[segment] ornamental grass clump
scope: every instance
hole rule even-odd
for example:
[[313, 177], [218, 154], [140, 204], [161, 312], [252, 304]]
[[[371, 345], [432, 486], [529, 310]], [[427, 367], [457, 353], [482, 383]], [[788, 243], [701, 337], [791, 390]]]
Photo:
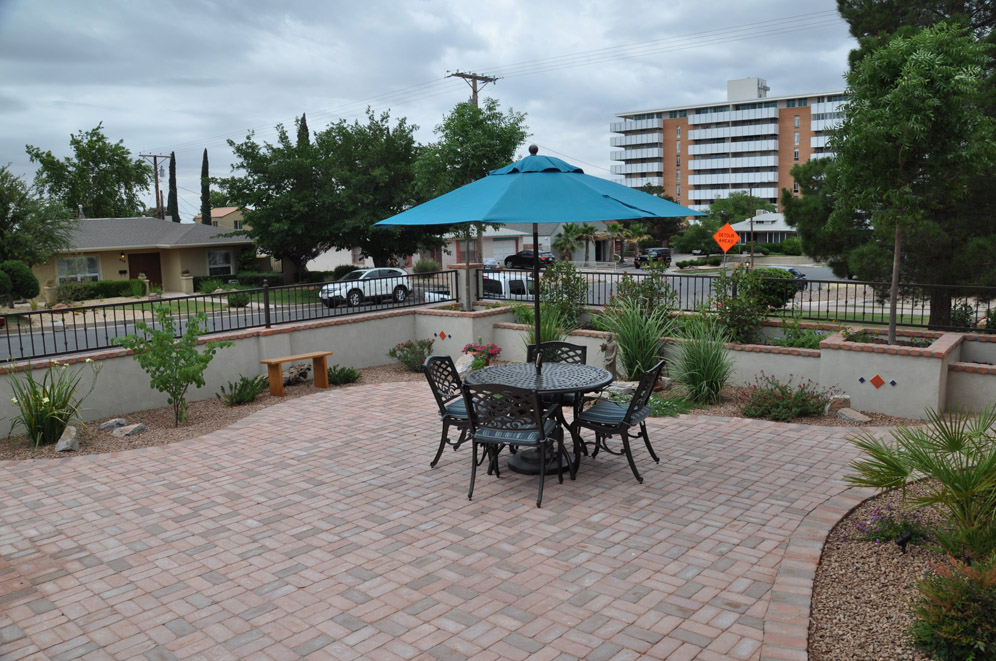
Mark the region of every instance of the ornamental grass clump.
[[778, 421], [790, 421], [798, 417], [822, 415], [827, 405], [840, 391], [835, 388], [821, 388], [809, 379], [793, 385], [793, 377], [782, 383], [777, 377], [766, 375], [762, 372], [748, 388], [747, 393], [741, 406], [741, 413], [746, 417], [768, 419]]
[[664, 338], [672, 335], [673, 323], [667, 308], [644, 309], [640, 300], [632, 297], [616, 298], [610, 310], [609, 306], [596, 320], [601, 330], [613, 333], [618, 346], [622, 371], [628, 380], [638, 380], [661, 359]]
[[414, 372], [420, 372], [424, 361], [431, 354], [434, 341], [432, 338], [418, 340], [408, 340], [398, 344], [387, 352], [388, 356], [394, 358], [404, 365], [407, 370]]
[[688, 400], [701, 404], [709, 404], [717, 402], [721, 399], [721, 391], [733, 372], [733, 360], [726, 346], [725, 330], [709, 318], [701, 317], [683, 319], [682, 326], [682, 341], [678, 344], [672, 370], [673, 377], [685, 387]]
[[80, 396], [78, 392], [83, 376], [84, 368], [70, 370], [68, 364], [53, 360], [45, 370], [40, 380], [36, 380], [32, 371], [25, 371], [23, 378], [12, 372], [10, 381], [13, 394], [12, 400], [19, 412], [13, 417], [8, 436], [21, 426], [35, 447], [57, 442], [68, 425], [79, 417], [81, 404], [93, 390], [102, 365], [88, 358], [85, 365], [92, 370], [91, 382], [87, 391]]
[[362, 374], [357, 370], [350, 367], [346, 367], [336, 364], [328, 367], [328, 377], [330, 385], [344, 385], [354, 383], [360, 380]]
[[243, 375], [235, 382], [230, 382], [225, 386], [220, 386], [220, 392], [215, 395], [224, 404], [228, 407], [247, 404], [253, 401], [268, 388], [267, 375], [259, 375], [252, 378]]

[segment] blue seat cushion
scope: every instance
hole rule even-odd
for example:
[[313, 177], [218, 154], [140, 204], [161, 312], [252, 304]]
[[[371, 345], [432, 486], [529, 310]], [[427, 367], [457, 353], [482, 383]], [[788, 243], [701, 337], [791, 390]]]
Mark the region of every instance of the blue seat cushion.
[[[629, 403], [623, 403], [607, 400], [600, 400], [588, 409], [582, 412], [579, 417], [579, 421], [606, 426], [620, 426], [629, 407]], [[651, 409], [648, 405], [634, 411], [630, 424], [634, 425], [644, 421], [650, 415]]]
[[465, 400], [461, 397], [450, 402], [445, 405], [446, 414], [452, 417], [462, 419], [467, 419], [468, 417]]
[[[539, 432], [535, 429], [510, 430], [481, 427], [476, 430], [474, 437], [477, 442], [496, 443], [503, 443], [511, 445], [526, 444], [536, 444], [539, 439]], [[554, 431], [557, 427], [557, 421], [549, 418], [544, 425], [547, 438], [552, 437]]]

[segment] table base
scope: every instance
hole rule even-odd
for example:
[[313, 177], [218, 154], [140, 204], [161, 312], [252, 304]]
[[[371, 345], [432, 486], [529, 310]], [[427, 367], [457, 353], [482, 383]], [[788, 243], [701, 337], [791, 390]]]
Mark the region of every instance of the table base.
[[[526, 475], [537, 475], [541, 472], [539, 453], [536, 449], [521, 450], [508, 458], [508, 468], [513, 472]], [[558, 471], [557, 453], [555, 448], [547, 457], [545, 475], [556, 475]], [[565, 475], [570, 475], [571, 463], [567, 458], [560, 456], [560, 462]]]

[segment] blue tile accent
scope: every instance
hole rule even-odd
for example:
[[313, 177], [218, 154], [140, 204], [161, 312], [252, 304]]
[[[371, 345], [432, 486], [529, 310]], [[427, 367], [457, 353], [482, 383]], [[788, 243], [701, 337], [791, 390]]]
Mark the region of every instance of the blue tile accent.
[[859, 377], [858, 381], [859, 383], [863, 383], [865, 382], [865, 378], [863, 377]]
[[890, 385], [894, 387], [898, 384], [897, 383], [895, 380], [890, 380]]

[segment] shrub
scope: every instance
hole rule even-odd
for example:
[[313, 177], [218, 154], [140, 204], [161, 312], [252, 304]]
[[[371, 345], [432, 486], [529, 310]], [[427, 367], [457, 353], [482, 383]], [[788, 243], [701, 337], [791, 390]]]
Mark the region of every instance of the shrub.
[[424, 361], [431, 353], [434, 341], [432, 338], [418, 340], [408, 340], [395, 346], [388, 351], [387, 355], [398, 360], [410, 371], [415, 372], [420, 372]]
[[493, 343], [487, 343], [486, 345], [480, 337], [477, 343], [467, 343], [462, 350], [462, 353], [466, 353], [483, 354], [488, 361], [497, 359], [500, 355], [502, 350], [499, 346]]
[[741, 413], [746, 417], [768, 419], [778, 421], [790, 421], [797, 417], [821, 415], [829, 402], [839, 391], [834, 388], [822, 389], [809, 380], [793, 385], [791, 376], [784, 384], [774, 376], [768, 376], [762, 372], [748, 388], [748, 392], [741, 406]]
[[784, 254], [790, 256], [800, 256], [803, 254], [802, 247], [802, 242], [800, 238], [796, 237], [790, 237], [781, 242], [781, 249]]
[[677, 354], [673, 366], [674, 378], [684, 385], [689, 400], [698, 403], [713, 403], [719, 401], [722, 389], [732, 373], [733, 361], [725, 344], [726, 338], [722, 328], [707, 318], [703, 317], [694, 317], [683, 322], [682, 341], [677, 348]]
[[40, 291], [40, 287], [37, 278], [26, 263], [19, 260], [9, 260], [0, 263], [0, 271], [3, 271], [9, 278], [11, 285], [8, 297], [30, 299], [39, 295]]
[[232, 292], [227, 295], [227, 304], [229, 308], [243, 308], [248, 306], [251, 298], [250, 294], [241, 292]]
[[950, 327], [966, 329], [971, 328], [975, 325], [975, 311], [974, 307], [966, 302], [957, 305], [953, 305], [950, 314]]
[[662, 309], [670, 315], [671, 311], [676, 307], [677, 297], [677, 292], [668, 285], [665, 268], [660, 263], [652, 263], [647, 265], [647, 275], [639, 277], [634, 277], [628, 274], [624, 275], [615, 292], [605, 306], [605, 312], [612, 314], [620, 301], [630, 299], [642, 310], [648, 313], [654, 309]]
[[857, 539], [863, 541], [887, 542], [896, 540], [908, 533], [910, 536], [909, 543], [921, 545], [933, 538], [926, 525], [921, 521], [920, 512], [911, 512], [904, 509], [897, 511], [890, 505], [885, 507], [875, 506], [867, 520], [859, 521], [855, 526], [855, 530], [858, 534]]
[[765, 306], [775, 309], [783, 308], [787, 303], [793, 299], [799, 288], [795, 278], [789, 271], [777, 268], [757, 268], [753, 270], [757, 277], [762, 279], [759, 285], [759, 296], [761, 301]]
[[328, 380], [331, 385], [344, 385], [357, 382], [362, 376], [360, 372], [353, 368], [349, 367], [342, 367], [337, 364], [328, 368]]
[[69, 281], [58, 285], [56, 289], [56, 301], [63, 303], [69, 303], [81, 301], [94, 297], [91, 283], [87, 282], [81, 282]]
[[332, 273], [333, 281], [338, 281], [344, 276], [349, 273], [360, 269], [360, 267], [350, 264], [346, 264], [344, 265], [340, 265], [335, 268]]
[[113, 342], [133, 351], [133, 355], [150, 378], [151, 387], [167, 394], [168, 402], [174, 410], [175, 426], [185, 419], [187, 406], [185, 394], [191, 384], [199, 388], [205, 385], [203, 373], [219, 348], [233, 345], [232, 341], [210, 341], [205, 344], [203, 352], [197, 349], [199, 337], [206, 329], [206, 315], [202, 311], [188, 319], [183, 335], [177, 340], [176, 322], [167, 306], [163, 305], [155, 308], [158, 326], [151, 326], [144, 321], [136, 323], [136, 327], [143, 335], [132, 334], [123, 338], [114, 338]]
[[926, 425], [914, 427], [898, 427], [892, 433], [894, 442], [890, 443], [869, 433], [862, 433], [848, 439], [861, 450], [865, 457], [851, 462], [850, 467], [855, 473], [846, 477], [848, 483], [882, 490], [903, 489], [911, 482], [925, 476], [931, 479], [931, 493], [912, 502], [914, 508], [931, 507], [945, 515], [947, 526], [934, 532], [941, 549], [951, 556], [973, 562], [989, 558], [996, 550], [996, 412], [994, 404], [975, 415], [957, 411], [942, 415], [928, 408]]
[[952, 559], [945, 565], [935, 567], [937, 573], [919, 582], [920, 599], [913, 606], [913, 635], [915, 645], [936, 659], [992, 659], [996, 653], [996, 558], [990, 558], [973, 566]]
[[618, 344], [622, 371], [629, 380], [639, 380], [643, 374], [658, 362], [662, 354], [662, 338], [672, 334], [672, 321], [666, 308], [644, 310], [638, 299], [630, 297], [616, 299], [611, 311], [607, 310], [596, 318], [602, 330], [612, 332]]
[[7, 299], [12, 292], [12, 286], [11, 281], [8, 275], [4, 272], [0, 270], [0, 298]]
[[555, 260], [552, 264], [548, 265], [540, 278], [540, 294], [541, 302], [546, 304], [547, 308], [555, 309], [564, 323], [573, 328], [578, 326], [581, 314], [584, 310], [588, 286], [587, 280], [570, 261], [562, 260]]
[[761, 280], [756, 270], [751, 270], [741, 266], [723, 273], [713, 280], [713, 297], [712, 304], [720, 323], [725, 329], [730, 341], [737, 343], [750, 343], [759, 338], [762, 323], [767, 311], [767, 306], [761, 295]]
[[229, 278], [236, 280], [237, 284], [248, 286], [254, 288], [261, 288], [265, 281], [268, 286], [277, 286], [283, 284], [283, 274], [276, 272], [262, 272], [248, 271], [246, 272], [240, 272]]
[[818, 349], [821, 341], [826, 338], [826, 334], [823, 330], [808, 328], [803, 328], [797, 320], [782, 326], [782, 335], [774, 337], [771, 341], [771, 345], [797, 348]]
[[988, 309], [986, 314], [985, 321], [985, 328], [990, 331], [996, 331], [996, 306]]
[[20, 425], [36, 447], [57, 442], [67, 426], [80, 415], [80, 407], [84, 399], [93, 391], [101, 366], [88, 358], [85, 363], [92, 369], [92, 377], [89, 389], [82, 395], [77, 394], [83, 374], [83, 369], [68, 370], [68, 364], [53, 360], [45, 370], [41, 380], [36, 381], [31, 370], [25, 371], [23, 380], [12, 372], [10, 382], [13, 394], [12, 400], [19, 412], [13, 416], [8, 436]]
[[412, 270], [416, 274], [436, 272], [443, 270], [440, 263], [433, 259], [429, 258], [422, 258], [415, 263]]
[[197, 285], [197, 291], [207, 294], [212, 293], [218, 289], [224, 289], [224, 284], [220, 279], [211, 277], [212, 278], [205, 278], [199, 281]]
[[220, 387], [220, 392], [215, 396], [227, 406], [233, 406], [246, 404], [255, 400], [257, 396], [264, 392], [268, 387], [268, 381], [266, 375], [261, 375], [251, 378], [242, 375], [237, 382], [228, 382], [228, 391], [224, 385]]

